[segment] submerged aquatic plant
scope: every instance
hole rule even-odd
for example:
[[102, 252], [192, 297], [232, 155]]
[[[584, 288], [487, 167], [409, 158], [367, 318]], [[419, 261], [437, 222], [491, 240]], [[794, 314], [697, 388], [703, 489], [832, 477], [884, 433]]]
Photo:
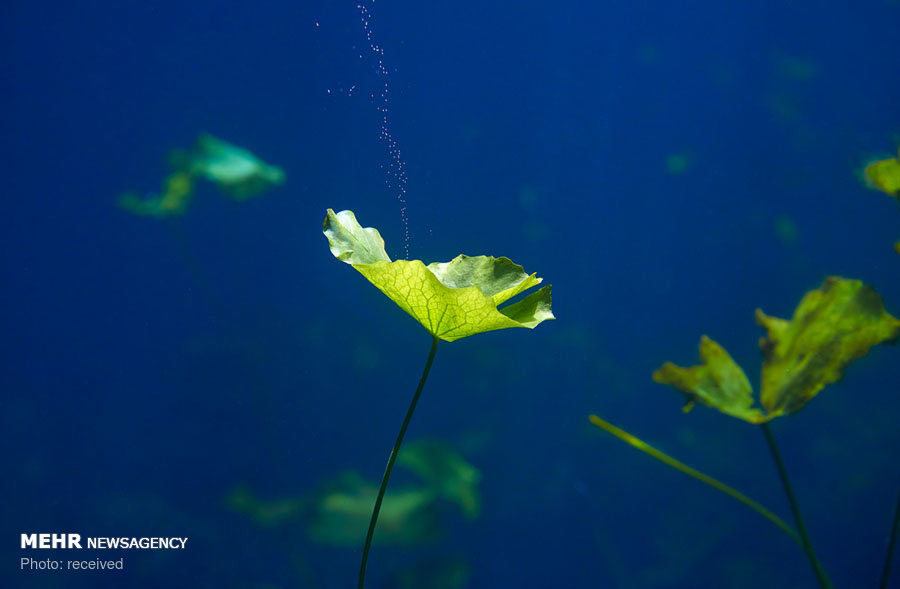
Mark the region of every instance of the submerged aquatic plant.
[[[258, 195], [273, 186], [283, 184], [286, 176], [282, 169], [266, 163], [247, 150], [231, 144], [207, 134], [202, 134], [197, 140], [196, 144], [181, 165], [186, 166], [193, 174], [200, 175], [213, 182], [223, 191], [235, 200], [244, 200]], [[176, 152], [170, 157], [178, 166], [178, 159], [185, 156]]]
[[765, 412], [753, 406], [752, 389], [742, 369], [719, 344], [705, 336], [701, 338], [700, 349], [701, 365], [685, 368], [667, 362], [653, 374], [654, 381], [675, 387], [684, 393], [688, 401], [685, 410], [689, 410], [698, 401], [740, 419], [757, 424], [798, 411], [827, 385], [840, 379], [844, 368], [854, 360], [866, 354], [871, 346], [897, 338], [900, 333], [900, 322], [885, 311], [881, 298], [873, 289], [859, 281], [829, 276], [819, 289], [808, 292], [798, 305], [790, 321], [765, 315], [760, 309], [756, 311], [756, 321], [767, 330], [767, 337], [759, 339], [763, 358], [760, 399]]
[[441, 498], [458, 504], [468, 519], [474, 519], [480, 513], [480, 497], [477, 486], [481, 478], [480, 472], [451, 447], [439, 441], [426, 439], [407, 444], [399, 453], [397, 463], [418, 474]]
[[[895, 198], [900, 205], [900, 150], [898, 150], [898, 157], [872, 161], [867, 164], [863, 171], [863, 180], [868, 187], [874, 189], [879, 190]], [[900, 255], [900, 239], [894, 245], [895, 251]]]
[[[592, 423], [655, 458], [731, 496], [764, 516], [784, 531], [803, 548], [812, 565], [821, 588], [832, 586], [814, 552], [783, 462], [768, 423], [772, 419], [799, 411], [827, 385], [841, 379], [844, 368], [856, 359], [865, 355], [872, 346], [897, 339], [900, 334], [900, 321], [887, 313], [878, 294], [860, 281], [830, 276], [819, 289], [808, 292], [798, 305], [791, 320], [780, 319], [756, 310], [756, 320], [768, 333], [759, 340], [763, 358], [760, 400], [763, 408], [755, 407], [751, 385], [743, 370], [719, 344], [704, 335], [700, 343], [701, 365], [685, 368], [667, 362], [653, 374], [654, 381], [672, 386], [684, 394], [687, 401], [683, 411], [688, 411], [697, 402], [713, 407], [724, 413], [761, 427], [777, 469], [797, 526], [796, 532], [771, 512], [743, 494], [665, 454], [595, 415], [589, 416]], [[889, 551], [883, 577], [886, 581], [892, 552]], [[891, 537], [896, 538], [898, 524], [896, 515]]]
[[193, 177], [189, 171], [176, 171], [166, 177], [163, 183], [163, 191], [159, 194], [153, 194], [143, 198], [136, 192], [128, 192], [120, 196], [118, 200], [119, 206], [125, 210], [139, 216], [164, 217], [184, 214], [193, 194]]
[[198, 183], [205, 179], [217, 185], [231, 200], [242, 201], [259, 194], [271, 187], [283, 183], [285, 178], [284, 170], [265, 163], [248, 151], [215, 138], [207, 134], [201, 134], [192, 148], [188, 150], [174, 150], [169, 153], [168, 163], [172, 171], [165, 179], [160, 194], [143, 195], [135, 191], [126, 192], [117, 199], [118, 206], [134, 215], [164, 220], [176, 243], [177, 250], [189, 272], [193, 276], [202, 297], [218, 314], [227, 312], [226, 307], [203, 268], [198, 262], [179, 219], [187, 213], [190, 204], [194, 197]]
[[[339, 547], [357, 545], [364, 538], [378, 490], [377, 486], [356, 472], [348, 471], [325, 484], [314, 497], [306, 525], [307, 535], [314, 543]], [[438, 536], [441, 528], [436, 502], [436, 491], [429, 486], [415, 485], [395, 488], [385, 494], [382, 506], [379, 544], [410, 545], [428, 541]]]
[[864, 179], [868, 186], [875, 189], [880, 190], [893, 197], [900, 198], [900, 151], [897, 158], [890, 158], [869, 162], [864, 169]]
[[284, 171], [277, 167], [267, 164], [245, 149], [233, 145], [207, 134], [200, 134], [194, 147], [187, 151], [173, 150], [168, 159], [173, 172], [164, 180], [162, 193], [142, 197], [137, 192], [128, 192], [119, 197], [118, 202], [120, 207], [136, 215], [160, 218], [184, 215], [193, 196], [197, 178], [204, 178], [214, 183], [233, 200], [242, 201], [260, 194], [272, 186], [283, 184], [285, 177]]
[[[441, 529], [438, 502], [444, 500], [457, 504], [467, 518], [476, 517], [480, 503], [479, 489], [480, 472], [449, 444], [435, 439], [424, 439], [408, 443], [400, 450], [396, 464], [418, 476], [421, 482], [394, 489], [385, 493], [379, 520], [378, 543], [401, 545], [421, 543], [439, 536]], [[318, 544], [336, 546], [356, 545], [365, 538], [379, 487], [355, 471], [346, 471], [320, 483], [315, 490], [301, 495], [267, 499], [260, 498], [245, 484], [238, 485], [229, 492], [225, 501], [230, 510], [248, 517], [261, 528], [272, 528], [296, 519], [302, 519], [308, 538]]]
[[425, 264], [418, 260], [390, 260], [385, 250], [384, 241], [376, 228], [362, 228], [352, 211], [347, 210], [336, 213], [329, 208], [322, 228], [333, 255], [338, 259], [352, 266], [425, 328], [432, 337], [432, 345], [422, 374], [390, 455], [374, 505], [363, 551], [358, 581], [358, 588], [364, 587], [366, 567], [372, 539], [389, 479], [401, 445], [431, 368], [440, 340], [451, 342], [466, 337], [493, 330], [516, 327], [534, 328], [542, 322], [554, 318], [551, 309], [551, 286], [544, 287], [530, 294], [518, 302], [499, 308], [501, 304], [539, 284], [542, 280], [506, 258], [461, 255], [446, 263]]

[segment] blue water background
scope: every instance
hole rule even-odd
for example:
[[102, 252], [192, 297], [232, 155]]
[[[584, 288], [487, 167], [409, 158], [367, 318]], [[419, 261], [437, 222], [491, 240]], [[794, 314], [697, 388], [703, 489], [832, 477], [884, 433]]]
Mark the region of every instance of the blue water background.
[[[831, 274], [862, 279], [876, 288], [894, 315], [900, 314], [900, 259], [890, 246], [900, 235], [900, 210], [888, 197], [863, 187], [857, 174], [868, 157], [895, 152], [900, 125], [896, 2], [377, 2], [373, 22], [389, 73], [391, 129], [408, 164], [410, 257], [441, 262], [461, 253], [508, 256], [553, 284], [555, 320], [530, 331], [510, 329], [442, 345], [408, 438], [438, 437], [459, 447], [482, 472], [483, 514], [471, 523], [447, 505], [443, 541], [414, 548], [375, 548], [369, 586], [390, 587], [391, 570], [424, 558], [456, 554], [471, 563], [470, 588], [621, 587], [815, 587], [803, 553], [771, 524], [732, 500], [658, 463], [587, 423], [594, 412], [750, 495], [789, 520], [790, 512], [758, 429], [704, 407], [683, 415], [680, 396], [649, 378], [663, 361], [692, 365], [702, 333], [724, 345], [757, 385], [760, 362], [753, 309], [787, 318], [802, 295]], [[363, 225], [379, 227], [394, 258], [404, 254], [400, 204], [385, 184], [386, 154], [376, 107], [380, 84], [354, 2], [32, 2], [8, 2], [0, 11], [3, 77], [0, 103], [4, 270], [0, 432], [4, 448], [1, 576], [6, 587], [353, 587], [360, 550], [318, 547], [305, 540], [300, 522], [268, 530], [227, 509], [224, 497], [240, 483], [269, 498], [301, 495], [348, 468], [377, 479], [425, 359], [430, 341], [422, 328], [329, 252], [320, 227], [326, 208], [353, 209]], [[879, 346], [800, 412], [773, 424], [817, 549], [837, 587], [875, 587], [883, 559], [891, 513], [899, 486], [898, 348]], [[246, 203], [232, 203], [204, 185], [187, 215], [173, 224], [129, 215], [114, 205], [121, 191], [157, 191], [169, 149], [189, 146], [204, 131], [245, 147], [287, 172], [285, 185]], [[128, 553], [123, 573], [19, 572], [19, 533], [73, 531], [88, 536], [189, 536], [186, 551]], [[671, 155], [686, 157], [683, 174], [666, 169]]]

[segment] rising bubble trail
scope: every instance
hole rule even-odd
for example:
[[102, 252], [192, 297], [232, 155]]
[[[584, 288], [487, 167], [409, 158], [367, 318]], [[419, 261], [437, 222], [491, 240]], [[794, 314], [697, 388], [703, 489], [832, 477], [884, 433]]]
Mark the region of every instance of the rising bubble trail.
[[386, 171], [387, 175], [386, 183], [389, 189], [394, 192], [400, 204], [401, 217], [404, 229], [404, 240], [405, 258], [409, 260], [409, 244], [410, 240], [407, 207], [407, 185], [408, 181], [405, 162], [402, 157], [398, 144], [390, 130], [389, 119], [389, 73], [384, 63], [384, 49], [377, 43], [373, 31], [371, 10], [363, 3], [357, 4], [368, 45], [376, 65], [377, 72], [382, 82], [377, 92], [377, 96], [373, 94], [373, 101], [381, 116], [381, 128], [380, 135], [388, 150], [389, 159]]

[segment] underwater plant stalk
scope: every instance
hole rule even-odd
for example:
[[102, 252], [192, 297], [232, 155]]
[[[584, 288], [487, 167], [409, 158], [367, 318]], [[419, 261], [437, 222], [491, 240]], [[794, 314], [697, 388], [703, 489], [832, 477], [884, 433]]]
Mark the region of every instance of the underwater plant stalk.
[[430, 371], [437, 350], [439, 339], [434, 336], [426, 364], [414, 395], [404, 419], [392, 450], [379, 488], [370, 522], [368, 529], [362, 556], [358, 581], [358, 589], [363, 589], [364, 587], [367, 562], [378, 517], [391, 473], [401, 445]]
[[770, 521], [791, 537], [793, 541], [802, 546], [801, 539], [793, 529], [776, 515], [755, 501], [729, 486], [687, 465], [651, 446], [638, 438], [605, 421], [596, 415], [590, 415], [590, 422], [625, 442], [683, 473], [696, 479], [724, 493], [749, 507]]
[[833, 589], [833, 585], [827, 576], [820, 562], [813, 551], [812, 544], [803, 521], [796, 499], [789, 481], [786, 469], [768, 423], [763, 422], [760, 426], [762, 428], [778, 471], [799, 532], [803, 548], [811, 563], [820, 586], [824, 589]]
[[888, 589], [888, 582], [890, 575], [893, 554], [895, 550], [897, 540], [898, 532], [900, 532], [900, 494], [898, 494], [898, 500], [895, 509], [886, 558], [882, 573], [880, 589]]

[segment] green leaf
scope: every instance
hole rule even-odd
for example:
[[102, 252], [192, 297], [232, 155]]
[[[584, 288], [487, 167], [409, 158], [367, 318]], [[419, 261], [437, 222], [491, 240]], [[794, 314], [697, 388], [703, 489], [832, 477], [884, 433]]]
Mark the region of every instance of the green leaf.
[[522, 268], [506, 258], [461, 255], [446, 263], [433, 263], [427, 266], [419, 260], [390, 260], [384, 249], [384, 242], [376, 228], [362, 228], [351, 211], [336, 213], [329, 208], [323, 228], [334, 257], [351, 265], [404, 310], [418, 321], [434, 336], [446, 341], [452, 341], [487, 331], [515, 327], [533, 328], [545, 320], [554, 318], [551, 309], [551, 288], [547, 286], [502, 309], [498, 309], [498, 305], [539, 284], [542, 280], [534, 274], [528, 275]]
[[760, 339], [763, 361], [760, 399], [765, 412], [754, 406], [752, 389], [744, 372], [723, 348], [704, 335], [700, 344], [701, 365], [685, 368], [667, 362], [653, 374], [654, 381], [672, 386], [684, 392], [688, 400], [687, 411], [696, 400], [716, 408], [725, 413], [752, 423], [760, 423], [798, 411], [827, 385], [840, 379], [846, 366], [866, 354], [873, 345], [900, 339], [900, 321], [887, 313], [880, 297], [873, 289], [860, 281], [838, 277], [828, 277], [819, 289], [808, 292], [797, 307], [791, 320], [767, 316], [761, 310], [756, 311], [756, 321], [766, 329], [768, 336]]
[[688, 368], [680, 367], [668, 362], [652, 374], [655, 382], [672, 386], [682, 391], [688, 400], [684, 410], [690, 410], [694, 402], [698, 401], [733, 416], [752, 423], [760, 423], [766, 419], [758, 408], [753, 407], [754, 403], [751, 386], [743, 370], [719, 344], [703, 335], [699, 347], [699, 353], [702, 364]]
[[761, 402], [771, 417], [793, 413], [801, 408], [827, 385], [841, 379], [845, 367], [857, 359], [866, 355], [871, 347], [883, 342], [895, 340], [900, 336], [900, 322], [885, 310], [881, 297], [870, 287], [860, 281], [838, 277], [828, 277], [820, 288], [807, 293], [795, 310], [791, 321], [765, 315], [760, 309], [756, 311], [756, 320], [767, 330], [767, 336], [759, 341], [764, 359], [761, 381]]

